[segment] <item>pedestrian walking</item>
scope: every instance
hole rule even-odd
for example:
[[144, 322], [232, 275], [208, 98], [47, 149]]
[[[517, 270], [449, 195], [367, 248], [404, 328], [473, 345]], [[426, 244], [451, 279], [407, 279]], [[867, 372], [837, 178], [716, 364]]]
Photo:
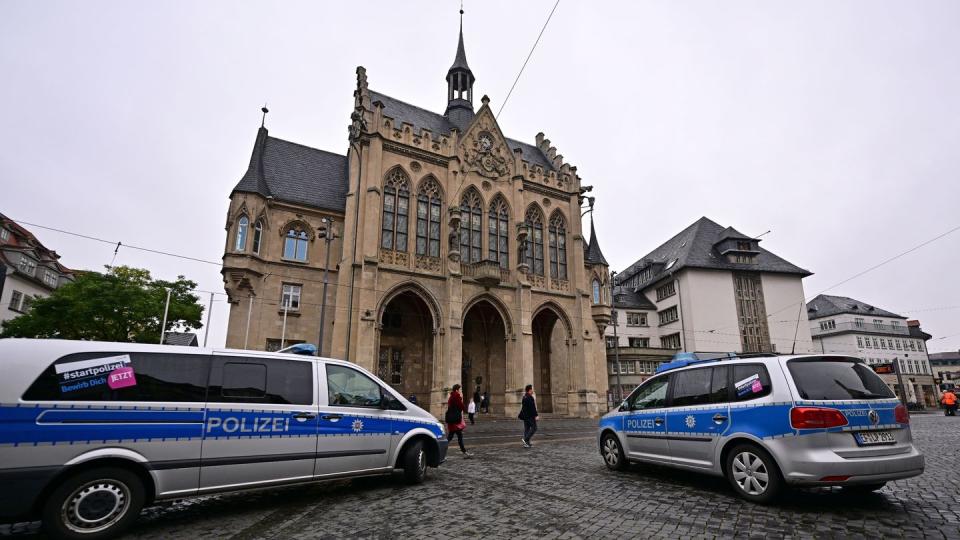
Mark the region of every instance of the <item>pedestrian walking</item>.
[[489, 413], [489, 405], [490, 399], [488, 391], [485, 391], [482, 396], [481, 407], [482, 412]]
[[477, 402], [472, 400], [468, 403], [467, 413], [468, 411], [468, 417], [470, 421], [471, 425], [475, 424], [475, 416], [477, 408]]
[[537, 430], [537, 422], [539, 418], [538, 414], [533, 386], [528, 384], [525, 388], [525, 394], [522, 400], [520, 413], [518, 417], [524, 422], [524, 433], [522, 439], [523, 445], [526, 449], [532, 447], [531, 439]]
[[450, 393], [448, 400], [448, 408], [445, 415], [445, 420], [448, 430], [447, 438], [448, 442], [452, 441], [453, 437], [457, 437], [460, 449], [465, 459], [473, 457], [466, 449], [463, 440], [463, 431], [466, 426], [463, 415], [466, 410], [461, 392], [460, 391], [461, 385], [455, 384]]
[[945, 409], [945, 416], [956, 416], [956, 412], [958, 407], [958, 403], [956, 394], [951, 390], [947, 389], [942, 395], [941, 402]]
[[472, 400], [472, 401], [476, 403], [478, 408], [480, 405], [481, 399], [480, 386], [477, 386], [473, 395]]

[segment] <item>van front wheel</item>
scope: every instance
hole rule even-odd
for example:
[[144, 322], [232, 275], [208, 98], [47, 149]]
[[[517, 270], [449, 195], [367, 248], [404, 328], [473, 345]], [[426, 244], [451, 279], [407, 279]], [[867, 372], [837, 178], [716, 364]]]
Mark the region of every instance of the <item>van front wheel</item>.
[[412, 442], [405, 450], [403, 458], [403, 468], [406, 481], [411, 484], [417, 484], [421, 483], [425, 480], [427, 473], [427, 456], [424, 447], [423, 441], [418, 440]]
[[51, 537], [65, 539], [102, 539], [115, 537], [131, 525], [137, 518], [145, 500], [145, 490], [142, 482], [133, 472], [120, 468], [106, 467], [84, 471], [68, 477], [57, 486], [47, 499], [42, 510], [42, 523], [44, 529]]

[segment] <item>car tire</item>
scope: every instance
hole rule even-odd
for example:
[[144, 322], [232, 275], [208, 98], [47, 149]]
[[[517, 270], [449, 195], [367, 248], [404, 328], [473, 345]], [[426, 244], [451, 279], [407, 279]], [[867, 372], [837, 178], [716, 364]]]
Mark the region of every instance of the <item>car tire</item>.
[[602, 437], [601, 444], [601, 455], [607, 468], [618, 471], [622, 471], [627, 469], [629, 465], [624, 453], [622, 446], [618, 437], [612, 433], [607, 433]]
[[133, 472], [123, 468], [103, 467], [88, 470], [69, 476], [60, 482], [49, 495], [42, 508], [41, 517], [43, 530], [52, 538], [75, 540], [79, 539], [96, 540], [116, 537], [129, 527], [138, 517], [145, 501], [145, 488], [140, 478]]
[[865, 494], [878, 491], [886, 485], [886, 482], [877, 482], [879, 483], [862, 484], [858, 484], [841, 487], [844, 492], [856, 494]]
[[426, 479], [427, 473], [427, 456], [424, 447], [423, 441], [417, 440], [408, 445], [404, 452], [402, 460], [405, 480], [410, 484], [420, 484]]
[[782, 490], [784, 485], [778, 466], [770, 454], [755, 444], [739, 444], [727, 453], [725, 467], [727, 479], [738, 496], [754, 503], [765, 504], [770, 502], [778, 496]]

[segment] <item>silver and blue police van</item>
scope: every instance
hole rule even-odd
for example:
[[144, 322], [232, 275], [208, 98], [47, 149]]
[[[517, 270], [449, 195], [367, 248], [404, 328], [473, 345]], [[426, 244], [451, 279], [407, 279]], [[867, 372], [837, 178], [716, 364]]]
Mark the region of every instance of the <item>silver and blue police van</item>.
[[842, 486], [851, 491], [877, 491], [889, 481], [918, 476], [924, 471], [924, 457], [912, 443], [909, 412], [877, 374], [858, 357], [814, 355], [700, 356], [694, 353], [679, 353], [672, 362], [662, 364], [655, 375], [636, 388], [618, 408], [602, 417], [599, 423], [599, 450], [608, 469], [623, 470], [632, 462], [659, 464], [726, 477], [736, 493], [747, 500], [765, 504], [786, 487]]
[[445, 458], [447, 445], [442, 424], [367, 371], [352, 363], [303, 355], [154, 345], [56, 340], [1, 339], [0, 350], [0, 514], [6, 522], [40, 518], [47, 533], [58, 538], [103, 538], [117, 535], [135, 520], [142, 507], [155, 501], [212, 493], [337, 478], [387, 474], [399, 469], [412, 484], [424, 481], [428, 467], [437, 467]]

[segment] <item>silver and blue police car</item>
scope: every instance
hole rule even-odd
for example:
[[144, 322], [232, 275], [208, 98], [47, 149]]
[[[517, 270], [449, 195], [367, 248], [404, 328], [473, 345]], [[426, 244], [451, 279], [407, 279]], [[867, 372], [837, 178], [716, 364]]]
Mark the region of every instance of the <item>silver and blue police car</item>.
[[608, 469], [623, 470], [632, 462], [652, 463], [725, 476], [738, 495], [759, 504], [770, 501], [787, 486], [842, 486], [848, 490], [874, 491], [891, 481], [920, 475], [924, 469], [924, 457], [912, 443], [908, 410], [873, 370], [857, 358], [841, 356], [780, 356], [776, 355], [705, 357], [683, 352], [657, 370], [657, 374], [635, 389], [619, 408], [600, 418], [598, 447]]
[[442, 424], [372, 374], [354, 364], [315, 356], [153, 345], [45, 340], [1, 339], [0, 348], [0, 516], [5, 521], [40, 518], [48, 535], [60, 538], [102, 539], [118, 534], [135, 520], [143, 506], [157, 500], [344, 477], [388, 474], [399, 468], [411, 483], [423, 482], [428, 466], [437, 467], [444, 459], [447, 447]]

